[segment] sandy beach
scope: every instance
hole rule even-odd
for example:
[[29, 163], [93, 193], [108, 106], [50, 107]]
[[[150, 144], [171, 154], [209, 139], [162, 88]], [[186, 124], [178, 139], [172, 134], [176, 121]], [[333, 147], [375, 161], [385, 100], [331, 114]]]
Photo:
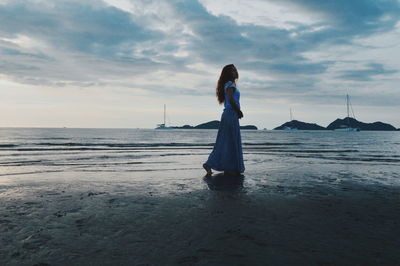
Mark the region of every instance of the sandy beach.
[[2, 265], [319, 265], [395, 265], [400, 263], [399, 246], [400, 188], [381, 185], [364, 185], [348, 182], [335, 189], [325, 185], [306, 186], [280, 185], [261, 183], [255, 187], [248, 189], [250, 183], [256, 181], [251, 172], [238, 179], [221, 175], [205, 178], [200, 170], [176, 171], [161, 171], [113, 176], [88, 173], [84, 180], [69, 173], [49, 173], [33, 180], [28, 174], [10, 178], [1, 177], [0, 196], [0, 224], [1, 234], [0, 260]]

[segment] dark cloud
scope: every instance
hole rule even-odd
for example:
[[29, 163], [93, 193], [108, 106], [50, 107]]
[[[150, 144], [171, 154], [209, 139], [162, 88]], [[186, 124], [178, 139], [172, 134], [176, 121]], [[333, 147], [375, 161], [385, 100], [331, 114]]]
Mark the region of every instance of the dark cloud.
[[55, 1], [48, 5], [35, 4], [30, 1], [11, 1], [5, 5], [0, 5], [0, 33], [4, 36], [13, 37], [18, 34], [22, 34], [43, 40], [60, 49], [64, 49], [107, 57], [117, 57], [120, 55], [132, 55], [132, 49], [136, 43], [163, 38], [161, 33], [148, 30], [142, 27], [136, 23], [132, 15], [119, 9], [98, 2], [88, 1]]
[[[211, 14], [198, 1], [185, 1], [177, 3], [176, 8], [177, 12], [194, 33], [194, 37], [190, 41], [188, 47], [193, 55], [199, 60], [213, 63], [230, 62], [240, 62], [250, 68], [253, 66], [260, 70], [260, 65], [266, 65], [276, 61], [276, 67], [285, 65], [290, 66], [290, 64], [297, 65], [298, 61], [306, 61], [299, 53], [307, 50], [302, 41], [298, 42], [290, 37], [291, 32], [283, 29], [270, 28], [253, 25], [239, 25], [231, 18], [227, 16], [215, 16]], [[270, 67], [262, 68], [266, 70]]]
[[[153, 60], [151, 56], [138, 54], [135, 49], [138, 45], [146, 47], [148, 42], [154, 43], [164, 38], [163, 33], [145, 28], [134, 20], [136, 16], [98, 1], [57, 1], [48, 3], [29, 1], [10, 1], [0, 5], [0, 38], [6, 38], [0, 44], [0, 54], [2, 61], [0, 68], [1, 73], [5, 74], [20, 82], [57, 86], [68, 84], [97, 84], [100, 79], [116, 79], [126, 76], [149, 72], [153, 69], [161, 68], [162, 64]], [[13, 43], [12, 40], [22, 35], [39, 42], [45, 47], [32, 48]]]
[[311, 0], [298, 0], [289, 2], [306, 9], [309, 9], [315, 12], [319, 12], [327, 19], [327, 23], [344, 26], [340, 28], [342, 32], [353, 32], [357, 29], [364, 33], [379, 30], [388, 30], [394, 26], [399, 17], [400, 4], [398, 1], [386, 0], [354, 0], [350, 1], [344, 0], [329, 0], [325, 1]]
[[339, 78], [347, 80], [360, 81], [372, 81], [374, 77], [378, 76], [394, 74], [394, 73], [398, 73], [398, 70], [391, 69], [387, 69], [381, 64], [373, 63], [369, 63], [362, 69], [357, 69], [345, 70], [341, 71], [341, 75], [338, 76]]
[[[213, 62], [230, 61], [236, 60], [243, 62], [264, 62], [265, 69], [274, 69], [290, 72], [300, 72], [298, 66], [303, 64], [307, 67], [311, 66], [301, 54], [314, 49], [323, 44], [350, 44], [356, 37], [368, 35], [378, 32], [387, 31], [394, 28], [400, 17], [400, 7], [398, 1], [344, 1], [320, 1], [314, 0], [288, 1], [291, 5], [314, 12], [320, 13], [327, 18], [326, 21], [312, 25], [299, 25], [293, 29], [289, 30], [251, 25], [239, 25], [231, 18], [227, 16], [215, 16], [211, 14], [198, 2], [193, 0], [180, 2], [176, 5], [177, 12], [195, 33], [192, 43], [191, 51], [202, 59]], [[247, 64], [248, 68], [255, 64], [259, 68], [262, 63]], [[268, 63], [276, 66], [268, 67]], [[325, 69], [322, 64], [321, 70]], [[312, 70], [311, 75], [316, 73]]]
[[[367, 36], [375, 33], [388, 31], [394, 28], [400, 17], [400, 3], [395, 0], [354, 0], [350, 1], [344, 0], [330, 0], [326, 1], [310, 0], [301, 0], [297, 1], [287, 1], [301, 8], [309, 10], [314, 13], [318, 13], [326, 19], [321, 23], [315, 26], [326, 27], [322, 30], [311, 32], [305, 32], [302, 37], [305, 41], [310, 42], [323, 43], [327, 42], [333, 44], [347, 44], [352, 42], [353, 38], [358, 37]], [[298, 29], [303, 30], [304, 26]]]
[[324, 61], [316, 63], [310, 62], [302, 58], [291, 61], [277, 60], [265, 62], [265, 61], [255, 61], [240, 64], [246, 68], [254, 70], [255, 69], [262, 69], [266, 70], [270, 73], [278, 74], [295, 75], [301, 75], [303, 74], [308, 75], [319, 74], [323, 73], [327, 70], [329, 65], [334, 63], [330, 61]]

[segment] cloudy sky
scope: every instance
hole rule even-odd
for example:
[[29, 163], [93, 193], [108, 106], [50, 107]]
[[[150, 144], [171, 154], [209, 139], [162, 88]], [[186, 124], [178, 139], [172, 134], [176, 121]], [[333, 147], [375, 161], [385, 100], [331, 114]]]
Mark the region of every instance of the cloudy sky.
[[0, 126], [69, 127], [104, 127], [153, 128], [163, 119], [163, 104], [167, 105], [167, 122], [173, 125], [196, 124], [220, 118], [222, 108], [215, 99], [215, 85], [222, 67], [233, 62], [238, 68], [240, 76], [238, 86], [241, 92], [241, 104], [245, 116], [240, 124], [253, 124], [261, 128], [273, 128], [289, 120], [289, 109], [292, 108], [295, 119], [327, 126], [334, 119], [346, 116], [345, 95], [350, 94], [356, 118], [364, 122], [383, 121], [400, 128], [400, 0], [269, 0], [186, 0], [67, 0], [0, 0]]

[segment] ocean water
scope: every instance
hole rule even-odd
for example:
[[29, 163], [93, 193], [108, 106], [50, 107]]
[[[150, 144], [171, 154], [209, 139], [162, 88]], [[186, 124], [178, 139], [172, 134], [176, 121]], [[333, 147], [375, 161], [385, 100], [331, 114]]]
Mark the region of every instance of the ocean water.
[[[112, 179], [118, 176], [124, 176], [133, 180], [145, 175], [150, 180], [163, 178], [167, 179], [171, 176], [180, 176], [180, 184], [185, 185], [184, 178], [200, 180], [204, 173], [201, 164], [206, 160], [216, 138], [217, 130], [162, 130], [140, 129], [92, 129], [56, 128], [0, 128], [0, 180], [12, 181], [14, 178], [39, 179], [45, 176], [49, 179], [64, 174], [73, 175], [76, 179], [101, 176]], [[301, 187], [320, 186], [341, 187], [345, 184], [357, 183], [396, 186], [400, 184], [400, 132], [362, 132], [304, 131], [288, 132], [284, 131], [242, 130], [242, 138], [246, 170], [243, 186], [251, 191], [263, 186], [285, 187], [287, 193], [296, 188], [296, 193], [301, 193]], [[201, 182], [194, 187], [202, 186]]]
[[240, 178], [219, 174], [207, 178], [201, 166], [210, 153], [217, 134], [217, 130], [182, 130], [35, 128], [0, 128], [0, 265], [78, 264], [131, 265], [189, 264], [210, 265], [258, 265], [268, 261], [275, 261], [279, 264], [339, 264], [379, 264], [398, 265], [400, 193], [400, 132], [266, 131], [241, 131], [246, 171]]

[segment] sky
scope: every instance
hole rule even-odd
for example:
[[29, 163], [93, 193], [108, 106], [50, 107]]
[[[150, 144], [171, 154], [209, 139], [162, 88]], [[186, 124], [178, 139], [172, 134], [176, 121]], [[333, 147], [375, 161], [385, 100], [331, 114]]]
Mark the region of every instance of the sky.
[[244, 116], [240, 124], [272, 129], [289, 120], [290, 108], [295, 119], [325, 126], [337, 118], [344, 118], [346, 114], [345, 95], [349, 93], [356, 119], [365, 122], [384, 121], [400, 129], [400, 0], [263, 0], [103, 0], [59, 0], [55, 1], [37, 0], [0, 0], [0, 127], [87, 127], [110, 128], [153, 128], [163, 120], [163, 105], [167, 105], [167, 124], [175, 126], [194, 125], [220, 118], [223, 107], [216, 102], [215, 87], [223, 65], [236, 64], [240, 77], [237, 85], [241, 93], [241, 106]]

